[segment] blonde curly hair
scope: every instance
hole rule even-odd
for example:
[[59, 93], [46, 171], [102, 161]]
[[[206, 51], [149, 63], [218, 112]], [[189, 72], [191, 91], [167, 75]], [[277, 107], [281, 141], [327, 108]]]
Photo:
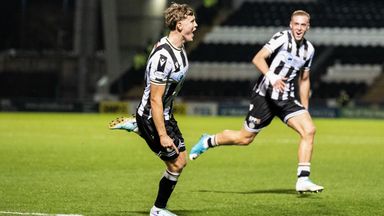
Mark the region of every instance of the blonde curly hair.
[[165, 22], [166, 25], [171, 31], [176, 29], [176, 25], [179, 21], [183, 20], [188, 16], [194, 16], [194, 12], [192, 8], [189, 5], [185, 4], [178, 4], [173, 2], [164, 12]]

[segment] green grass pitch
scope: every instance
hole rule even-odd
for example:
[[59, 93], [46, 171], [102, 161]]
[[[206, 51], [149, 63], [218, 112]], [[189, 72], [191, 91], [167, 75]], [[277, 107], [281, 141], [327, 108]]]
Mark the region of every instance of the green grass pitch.
[[[322, 193], [299, 195], [295, 192], [298, 135], [276, 118], [272, 124], [261, 132], [252, 144], [246, 147], [231, 146], [212, 149], [195, 161], [189, 161], [167, 206], [176, 213], [183, 216], [218, 215], [355, 215], [384, 215], [384, 120], [343, 119], [314, 119], [317, 129], [312, 166], [312, 179], [326, 188]], [[108, 122], [118, 116], [103, 114], [0, 113], [0, 211], [0, 215], [7, 215], [3, 212], [96, 215], [147, 215], [153, 203], [157, 190], [158, 182], [164, 172], [164, 165], [149, 149], [143, 140], [135, 134], [122, 131], [112, 131], [107, 128]], [[226, 129], [239, 129], [242, 125], [244, 117], [216, 117], [176, 116], [186, 141], [188, 151], [203, 132], [214, 133]]]

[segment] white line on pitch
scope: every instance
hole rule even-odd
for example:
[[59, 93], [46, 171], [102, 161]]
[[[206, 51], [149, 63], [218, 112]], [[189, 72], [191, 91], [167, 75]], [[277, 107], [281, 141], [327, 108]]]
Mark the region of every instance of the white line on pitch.
[[43, 216], [82, 216], [84, 215], [74, 214], [55, 214], [39, 213], [32, 213], [16, 212], [0, 211], [0, 214], [17, 215], [26, 215]]

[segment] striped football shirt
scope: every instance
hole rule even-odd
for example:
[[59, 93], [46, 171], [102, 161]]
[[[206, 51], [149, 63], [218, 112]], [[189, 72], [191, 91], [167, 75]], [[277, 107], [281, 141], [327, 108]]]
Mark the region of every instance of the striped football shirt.
[[145, 87], [143, 95], [137, 111], [140, 116], [147, 115], [145, 116], [151, 117], [150, 90], [150, 85], [165, 85], [165, 91], [163, 97], [164, 119], [168, 121], [172, 111], [173, 101], [175, 97], [176, 97], [182, 86], [189, 66], [185, 48], [177, 48], [172, 45], [166, 37], [163, 37], [154, 47], [148, 59], [145, 74]]
[[270, 97], [275, 100], [286, 100], [291, 97], [295, 98], [295, 92], [297, 88], [296, 83], [296, 79], [300, 73], [300, 71], [307, 70], [309, 71], [314, 54], [314, 47], [309, 41], [304, 38], [300, 44], [297, 44], [290, 30], [286, 30], [277, 33], [263, 46], [271, 52], [270, 59], [269, 70], [282, 77], [288, 78], [285, 80], [286, 86], [283, 92], [280, 92], [273, 88], [272, 86], [265, 76], [261, 76], [253, 89], [260, 95]]

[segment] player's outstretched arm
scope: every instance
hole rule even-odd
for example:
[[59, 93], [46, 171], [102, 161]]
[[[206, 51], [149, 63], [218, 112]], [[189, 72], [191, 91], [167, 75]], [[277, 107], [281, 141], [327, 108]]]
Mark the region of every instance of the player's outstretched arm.
[[274, 88], [278, 89], [278, 91], [283, 91], [285, 87], [285, 82], [283, 81], [287, 78], [283, 78], [276, 74], [272, 71], [269, 70], [269, 67], [266, 60], [270, 56], [270, 52], [267, 48], [263, 47], [254, 57], [252, 61], [252, 62], [261, 73], [268, 78], [269, 81]]

